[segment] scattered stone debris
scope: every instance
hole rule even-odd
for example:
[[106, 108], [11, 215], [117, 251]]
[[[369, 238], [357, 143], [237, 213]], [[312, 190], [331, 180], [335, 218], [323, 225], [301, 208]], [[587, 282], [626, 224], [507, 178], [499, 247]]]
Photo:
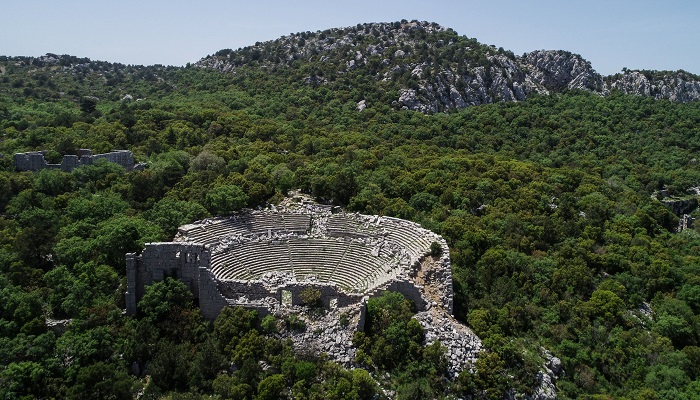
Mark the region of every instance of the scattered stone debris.
[[448, 374], [452, 377], [456, 377], [463, 371], [472, 368], [477, 357], [482, 348], [482, 342], [475, 333], [469, 328], [455, 319], [450, 315], [438, 308], [432, 308], [430, 310], [416, 314], [415, 318], [421, 323], [425, 331], [425, 345], [429, 345], [438, 340], [446, 349], [446, 355], [448, 363]]
[[297, 307], [290, 309], [278, 309], [275, 316], [282, 319], [290, 315], [296, 315], [302, 318], [306, 326], [304, 330], [285, 329], [278, 337], [285, 339], [291, 339], [296, 350], [303, 352], [312, 352], [317, 355], [324, 354], [331, 360], [336, 362], [347, 368], [351, 368], [357, 366], [355, 362], [355, 349], [352, 344], [353, 336], [360, 322], [362, 304], [355, 304], [350, 306], [338, 309], [309, 309], [305, 307]]

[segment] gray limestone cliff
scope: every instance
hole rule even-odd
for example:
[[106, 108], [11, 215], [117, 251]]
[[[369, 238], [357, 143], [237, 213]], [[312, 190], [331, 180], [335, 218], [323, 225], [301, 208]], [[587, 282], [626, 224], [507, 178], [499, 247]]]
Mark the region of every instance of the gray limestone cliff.
[[603, 79], [592, 67], [590, 63], [579, 55], [563, 51], [550, 51], [540, 50], [527, 53], [518, 58], [520, 67], [526, 71], [530, 80], [540, 86], [552, 91], [558, 91], [576, 89], [598, 92], [603, 91]]
[[666, 71], [660, 72], [642, 71], [624, 70], [623, 73], [615, 75], [606, 79], [606, 87], [610, 90], [617, 90], [626, 94], [651, 97], [658, 100], [663, 99], [680, 102], [687, 102], [700, 99], [700, 79], [695, 75], [682, 71], [672, 72]]

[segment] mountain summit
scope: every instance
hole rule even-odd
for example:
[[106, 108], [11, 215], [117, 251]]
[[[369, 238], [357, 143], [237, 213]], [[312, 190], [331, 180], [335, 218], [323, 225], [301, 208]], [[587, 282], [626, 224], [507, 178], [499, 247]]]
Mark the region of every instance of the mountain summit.
[[460, 36], [453, 30], [434, 23], [404, 20], [400, 22], [359, 24], [353, 27], [328, 29], [323, 31], [298, 33], [236, 50], [222, 50], [199, 61], [196, 66], [234, 73], [252, 68], [286, 73], [295, 80], [311, 85], [347, 85], [359, 75], [376, 83], [378, 88], [391, 94], [390, 103], [396, 107], [431, 113], [502, 101], [520, 101], [535, 93], [543, 94], [568, 90], [584, 90], [606, 95], [614, 91], [682, 102], [700, 99], [700, 77], [682, 71], [668, 72], [624, 70], [619, 74], [605, 77], [596, 72], [588, 61], [579, 55], [564, 51], [538, 50], [518, 56], [509, 51], [480, 43], [475, 39]]

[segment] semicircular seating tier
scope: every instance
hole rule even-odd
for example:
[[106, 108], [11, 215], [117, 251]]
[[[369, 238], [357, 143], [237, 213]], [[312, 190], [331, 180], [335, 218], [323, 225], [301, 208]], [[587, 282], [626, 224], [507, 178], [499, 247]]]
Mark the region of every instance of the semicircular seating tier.
[[298, 281], [311, 279], [318, 282], [332, 284], [349, 293], [364, 293], [397, 277], [409, 274], [412, 266], [430, 252], [431, 243], [439, 239], [437, 235], [415, 223], [395, 218], [347, 213], [332, 213], [330, 206], [316, 206], [293, 210], [281, 209], [244, 211], [229, 217], [204, 220], [180, 227], [176, 241], [205, 244], [211, 251], [211, 271], [217, 280], [258, 280], [266, 273], [274, 271], [292, 273]]

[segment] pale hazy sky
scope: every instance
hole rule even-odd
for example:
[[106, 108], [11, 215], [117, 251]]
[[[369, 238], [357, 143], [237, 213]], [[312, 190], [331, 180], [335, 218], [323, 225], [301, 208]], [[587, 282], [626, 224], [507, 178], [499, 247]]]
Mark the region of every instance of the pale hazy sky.
[[570, 0], [434, 1], [357, 0], [338, 2], [314, 0], [309, 1], [139, 0], [42, 0], [0, 0], [0, 55], [17, 56], [39, 56], [46, 53], [67, 54], [98, 60], [134, 64], [184, 65], [225, 48], [235, 49], [291, 33], [349, 26], [367, 22], [389, 22], [414, 19], [436, 22], [483, 43], [511, 50], [517, 54], [540, 49], [566, 50], [583, 55], [601, 74], [613, 74], [623, 68], [669, 70], [683, 69], [700, 75], [700, 0], [574, 1]]

